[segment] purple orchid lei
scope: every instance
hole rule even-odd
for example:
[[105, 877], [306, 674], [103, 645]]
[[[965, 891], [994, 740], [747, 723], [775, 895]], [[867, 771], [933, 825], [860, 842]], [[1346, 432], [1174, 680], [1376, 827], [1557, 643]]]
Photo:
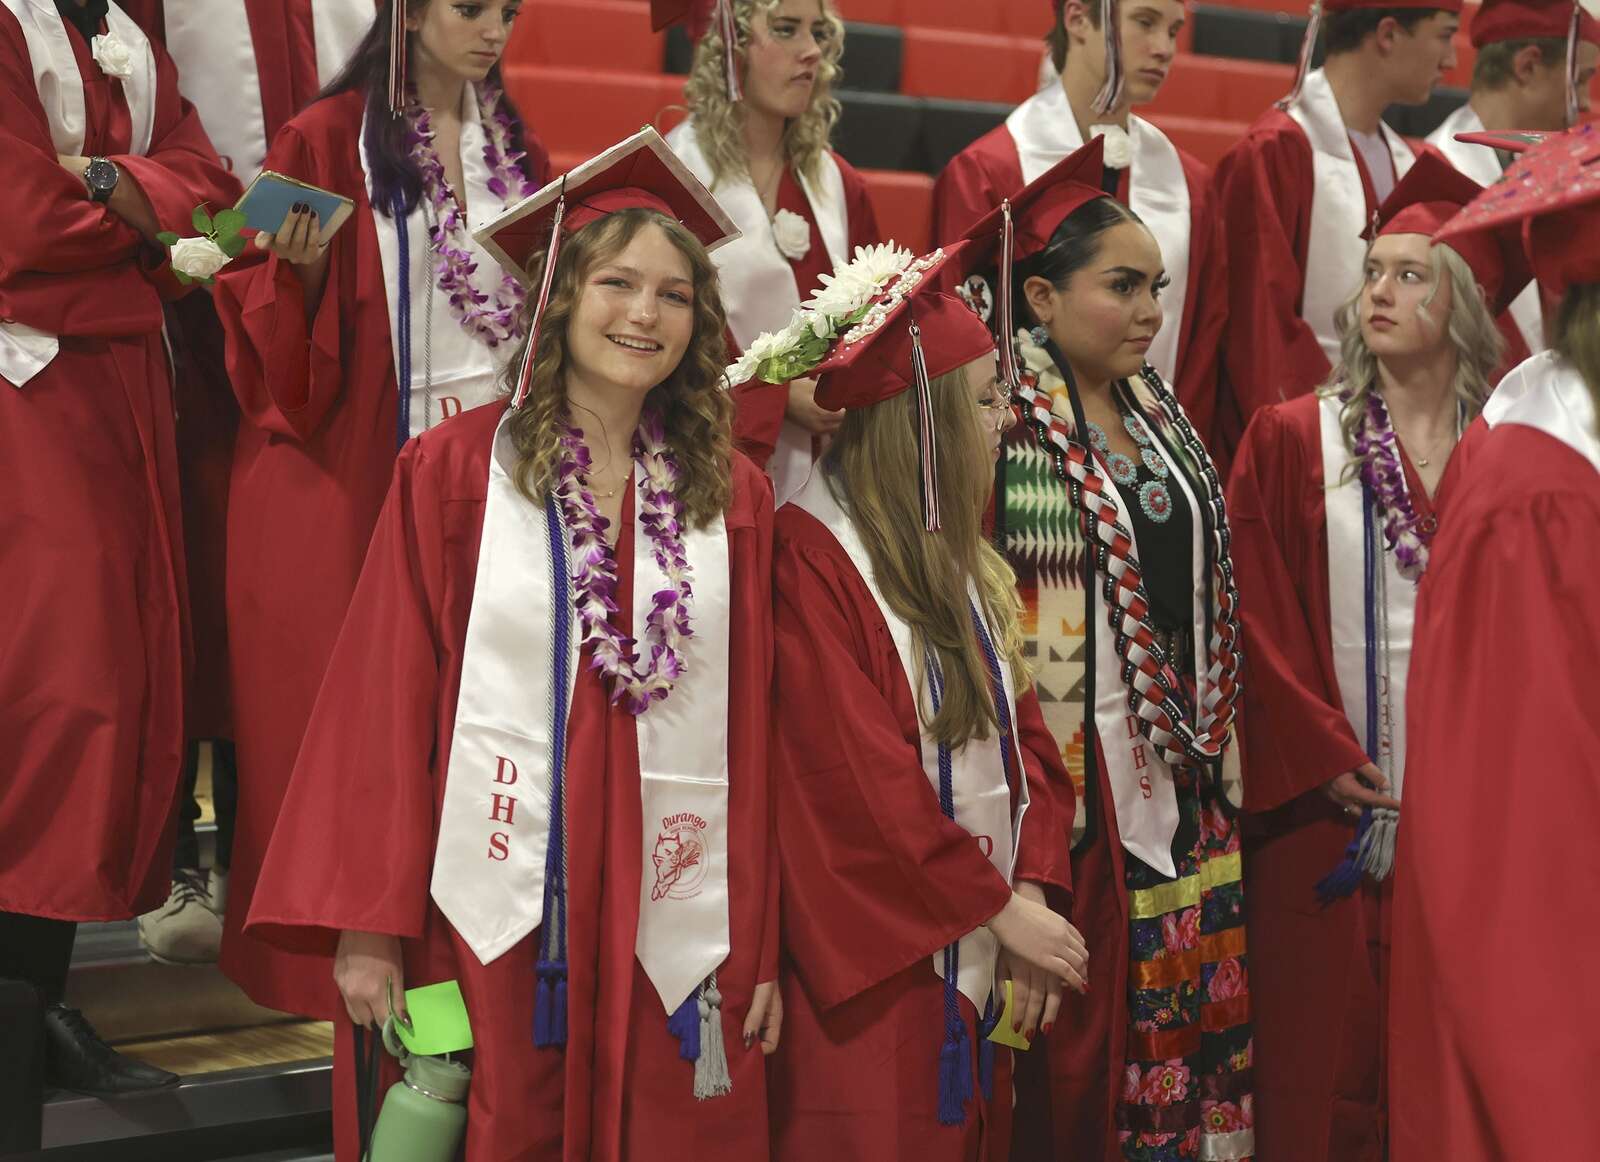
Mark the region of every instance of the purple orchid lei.
[[607, 617], [617, 610], [618, 573], [615, 557], [603, 534], [610, 523], [600, 515], [586, 481], [592, 464], [580, 430], [567, 426], [560, 439], [563, 452], [556, 492], [566, 514], [575, 553], [574, 600], [584, 642], [593, 642], [593, 667], [613, 680], [612, 702], [622, 701], [631, 715], [642, 715], [653, 702], [664, 700], [685, 671], [681, 646], [691, 635], [692, 572], [683, 545], [680, 503], [676, 491], [681, 472], [666, 445], [663, 426], [658, 414], [648, 413], [642, 420], [634, 442], [634, 461], [641, 474], [639, 521], [650, 539], [652, 555], [670, 585], [654, 593], [643, 636], [651, 649], [648, 661], [640, 665], [639, 643], [619, 631]]
[[1362, 423], [1354, 435], [1353, 454], [1362, 460], [1361, 477], [1372, 493], [1384, 516], [1384, 537], [1395, 558], [1400, 575], [1414, 581], [1419, 581], [1427, 565], [1432, 531], [1419, 516], [1411, 500], [1400, 460], [1398, 444], [1385, 403], [1377, 391], [1368, 391]]
[[[428, 230], [437, 287], [447, 295], [452, 312], [464, 328], [493, 348], [520, 338], [522, 311], [526, 294], [523, 284], [511, 274], [503, 275], [498, 290], [491, 296], [478, 289], [472, 278], [478, 267], [469, 248], [467, 232], [459, 203], [449, 190], [434, 144], [429, 112], [413, 101], [407, 110], [409, 155], [421, 172], [424, 196], [435, 211], [436, 224]], [[513, 148], [511, 119], [503, 110], [500, 89], [490, 84], [482, 84], [476, 89], [486, 137], [484, 159], [492, 174], [486, 186], [506, 206], [536, 191], [519, 166], [525, 154]]]

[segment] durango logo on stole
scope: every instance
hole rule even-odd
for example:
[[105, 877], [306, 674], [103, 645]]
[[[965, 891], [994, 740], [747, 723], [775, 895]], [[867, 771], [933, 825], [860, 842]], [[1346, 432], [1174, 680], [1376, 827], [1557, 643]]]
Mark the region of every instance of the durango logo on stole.
[[687, 900], [698, 896], [707, 874], [709, 861], [706, 841], [707, 821], [690, 811], [663, 817], [651, 857], [656, 877], [651, 892], [652, 903], [667, 899]]

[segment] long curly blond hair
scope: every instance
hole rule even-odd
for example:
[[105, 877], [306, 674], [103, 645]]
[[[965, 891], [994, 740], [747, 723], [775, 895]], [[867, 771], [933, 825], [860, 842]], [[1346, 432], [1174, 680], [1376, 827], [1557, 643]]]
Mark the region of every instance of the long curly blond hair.
[[[983, 535], [983, 517], [995, 476], [977, 405], [966, 376], [958, 370], [935, 378], [930, 385], [938, 441], [936, 447], [941, 532], [925, 530], [919, 489], [920, 459], [913, 391], [906, 391], [873, 406], [848, 411], [822, 462], [836, 497], [851, 516], [872, 564], [873, 577], [891, 609], [911, 627], [915, 642], [937, 654], [945, 685], [941, 708], [925, 726], [938, 741], [957, 748], [972, 738], [985, 739], [997, 723], [987, 661], [976, 639], [970, 615], [967, 578], [975, 580], [993, 631], [999, 659], [1010, 667], [1019, 690], [1031, 683], [1022, 651], [1021, 606], [1012, 569]], [[907, 677], [924, 686], [925, 673]]]
[[[620, 254], [641, 230], [652, 226], [661, 229], [691, 265], [695, 319], [689, 344], [677, 368], [648, 394], [645, 407], [659, 409], [667, 441], [683, 477], [677, 494], [690, 527], [701, 528], [726, 509], [731, 495], [732, 403], [724, 385], [726, 316], [720, 297], [715, 269], [701, 242], [680, 223], [652, 209], [630, 208], [591, 222], [564, 240], [557, 258], [549, 301], [541, 325], [528, 397], [508, 427], [518, 456], [513, 476], [521, 493], [541, 504], [557, 480], [562, 430], [569, 420], [565, 381], [568, 359], [567, 331], [590, 271]], [[525, 338], [505, 377], [509, 392], [529, 341]], [[529, 270], [542, 270], [542, 255], [530, 260]]]
[[[749, 177], [743, 134], [744, 107], [729, 100], [724, 62], [724, 42], [720, 21], [714, 20], [696, 48], [685, 91], [699, 143], [712, 168], [714, 189], [718, 182]], [[844, 26], [828, 0], [817, 0], [830, 31], [806, 113], [789, 121], [784, 133], [784, 152], [794, 173], [811, 181], [819, 177], [822, 158], [830, 146], [832, 132], [842, 111], [833, 89], [841, 73], [839, 63], [843, 50]], [[742, 70], [755, 16], [768, 17], [781, 0], [731, 0], [739, 39], [735, 54]]]
[[[1448, 245], [1434, 245], [1428, 250], [1435, 287], [1422, 305], [1430, 307], [1441, 285], [1448, 281], [1453, 295], [1446, 330], [1458, 360], [1452, 390], [1469, 418], [1478, 415], [1492, 388], [1489, 379], [1504, 357], [1505, 342], [1477, 284], [1475, 275], [1465, 260]], [[1341, 360], [1318, 391], [1322, 396], [1336, 396], [1348, 388], [1351, 393], [1339, 416], [1345, 445], [1354, 457], [1355, 439], [1366, 415], [1367, 398], [1378, 381], [1377, 359], [1367, 345], [1360, 327], [1360, 305], [1364, 285], [1335, 311], [1335, 323], [1341, 341]], [[1346, 468], [1347, 479], [1354, 479], [1368, 457], [1354, 458]]]

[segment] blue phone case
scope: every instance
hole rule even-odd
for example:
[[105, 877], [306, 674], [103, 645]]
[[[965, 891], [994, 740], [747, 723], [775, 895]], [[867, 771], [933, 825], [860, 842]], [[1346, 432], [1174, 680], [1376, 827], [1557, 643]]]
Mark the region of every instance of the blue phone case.
[[277, 232], [295, 204], [306, 204], [318, 215], [320, 240], [325, 243], [349, 215], [352, 207], [350, 200], [325, 190], [294, 182], [267, 170], [253, 181], [236, 207], [245, 214], [248, 227], [270, 233]]

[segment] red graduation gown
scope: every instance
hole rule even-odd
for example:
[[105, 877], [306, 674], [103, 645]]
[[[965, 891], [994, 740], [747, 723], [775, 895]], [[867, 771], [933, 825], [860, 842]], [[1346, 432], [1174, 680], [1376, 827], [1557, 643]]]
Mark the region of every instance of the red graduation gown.
[[[986, 922], [1005, 906], [1011, 890], [966, 830], [944, 817], [920, 761], [921, 732], [910, 686], [879, 606], [842, 547], [820, 521], [792, 504], [777, 514], [774, 560], [776, 667], [774, 698], [779, 844], [782, 871], [785, 1022], [782, 1047], [772, 1062], [773, 1144], [778, 1159], [874, 1162], [881, 1159], [1005, 1160], [1011, 1119], [1010, 1052], [996, 1048], [995, 1100], [969, 1103], [965, 1126], [942, 1126], [937, 1118], [938, 1060], [944, 1037], [943, 984], [930, 961], [940, 948]], [[1017, 704], [1018, 733], [1030, 795], [1015, 877], [1047, 886], [1064, 912], [1070, 896], [1071, 784], [1030, 690]], [[977, 1045], [975, 1008], [959, 997], [971, 1045]]]
[[[0, 187], [0, 317], [61, 335], [59, 354], [21, 389], [0, 382], [0, 582], [9, 606], [0, 633], [0, 747], [6, 755], [0, 800], [0, 910], [85, 921], [125, 918], [156, 906], [169, 888], [172, 809], [182, 760], [183, 685], [188, 649], [172, 391], [161, 334], [163, 299], [183, 294], [161, 252], [111, 211], [88, 200], [82, 181], [60, 167], [18, 19], [0, 9], [0, 153], [7, 161]], [[157, 44], [154, 129], [146, 156], [131, 156], [132, 118], [120, 83], [103, 75], [77, 30], [67, 27], [83, 86], [86, 121], [84, 153], [112, 158], [147, 200], [162, 228], [191, 235], [190, 212], [200, 202], [231, 202], [238, 194], [177, 87], [174, 66]]]
[[[770, 486], [749, 462], [736, 458], [734, 496], [726, 517], [731, 567], [729, 878], [731, 955], [718, 972], [733, 1093], [704, 1103], [692, 1098], [692, 1064], [681, 1060], [658, 996], [635, 958], [642, 828], [635, 724], [585, 657], [578, 670], [568, 729], [569, 789], [569, 1041], [565, 1049], [535, 1049], [532, 1038], [537, 932], [485, 967], [429, 899], [429, 887], [479, 550], [491, 441], [503, 404], [474, 410], [408, 444], [397, 462], [393, 483], [313, 715], [254, 899], [249, 934], [327, 957], [343, 929], [389, 933], [403, 938], [407, 988], [452, 978], [461, 981], [475, 1036], [465, 1161], [578, 1162], [745, 1162], [767, 1157], [766, 1098], [761, 1048], [744, 1048], [740, 1033], [755, 982], [776, 976], [776, 877], [767, 788], [767, 695], [770, 679]], [[340, 1017], [334, 1082], [340, 1162], [355, 1158], [349, 1024]], [[618, 545], [620, 626], [631, 616], [631, 489]]]
[[1433, 549], [1421, 591], [1409, 702], [1406, 809], [1398, 835], [1390, 1037], [1393, 1162], [1520, 1162], [1587, 1155], [1600, 1135], [1600, 1111], [1592, 1094], [1600, 1000], [1583, 979], [1598, 947], [1588, 917], [1600, 888], [1592, 847], [1600, 818], [1600, 741], [1589, 674], [1600, 647], [1600, 475], [1579, 453], [1535, 428], [1507, 423], [1481, 439]]
[[[1242, 716], [1247, 870], [1260, 1157], [1291, 1156], [1299, 1162], [1380, 1162], [1385, 1136], [1383, 1013], [1391, 914], [1389, 886], [1365, 881], [1358, 894], [1322, 907], [1314, 886], [1339, 863], [1354, 831], [1342, 811], [1319, 791], [1327, 781], [1368, 761], [1364, 748], [1344, 713], [1333, 660], [1319, 399], [1312, 393], [1256, 412], [1238, 452], [1228, 494], [1249, 672]], [[1402, 460], [1414, 505], [1426, 516], [1448, 499], [1459, 474], [1454, 456], [1431, 503], [1402, 448]], [[1338, 550], [1360, 553], [1359, 543]]]
[[[1164, 327], [1180, 327], [1175, 393], [1203, 439], [1212, 447], [1222, 340], [1229, 311], [1227, 250], [1223, 241], [1222, 217], [1217, 208], [1210, 169], [1182, 149], [1178, 149], [1188, 188], [1190, 203], [1189, 265], [1183, 318], [1165, 320]], [[958, 239], [985, 214], [1023, 189], [1022, 170], [1015, 139], [1004, 124], [981, 136], [949, 162], [935, 185], [933, 236], [945, 245]], [[1124, 169], [1119, 177], [1117, 197], [1126, 204], [1130, 196], [1131, 169]]]
[[[735, 387], [734, 437], [737, 447], [759, 465], [767, 465], [779, 438], [788, 399], [788, 384], [769, 384], [756, 380]], [[811, 226], [811, 247], [804, 258], [789, 261], [801, 303], [821, 287], [820, 276], [834, 271], [815, 213], [797, 177], [786, 167], [780, 180], [777, 207], [804, 217]], [[857, 247], [872, 245], [883, 240], [864, 179], [841, 155], [833, 154], [844, 186], [849, 259]], [[730, 335], [730, 358], [736, 358], [738, 350]]]
[[[397, 385], [382, 264], [357, 146], [365, 96], [351, 91], [316, 103], [285, 125], [275, 141], [266, 166], [353, 198], [355, 211], [333, 240], [325, 287], [315, 317], [307, 321], [300, 283], [289, 265], [272, 258], [219, 275], [215, 299], [227, 338], [227, 367], [244, 417], [236, 444], [229, 513], [227, 604], [240, 784], [238, 816], [221, 965], [259, 1004], [328, 1019], [341, 1011], [326, 959], [286, 952], [252, 938], [241, 930], [297, 751], [391, 476], [396, 453]], [[542, 182], [548, 164], [541, 148], [530, 139], [530, 172]]]

